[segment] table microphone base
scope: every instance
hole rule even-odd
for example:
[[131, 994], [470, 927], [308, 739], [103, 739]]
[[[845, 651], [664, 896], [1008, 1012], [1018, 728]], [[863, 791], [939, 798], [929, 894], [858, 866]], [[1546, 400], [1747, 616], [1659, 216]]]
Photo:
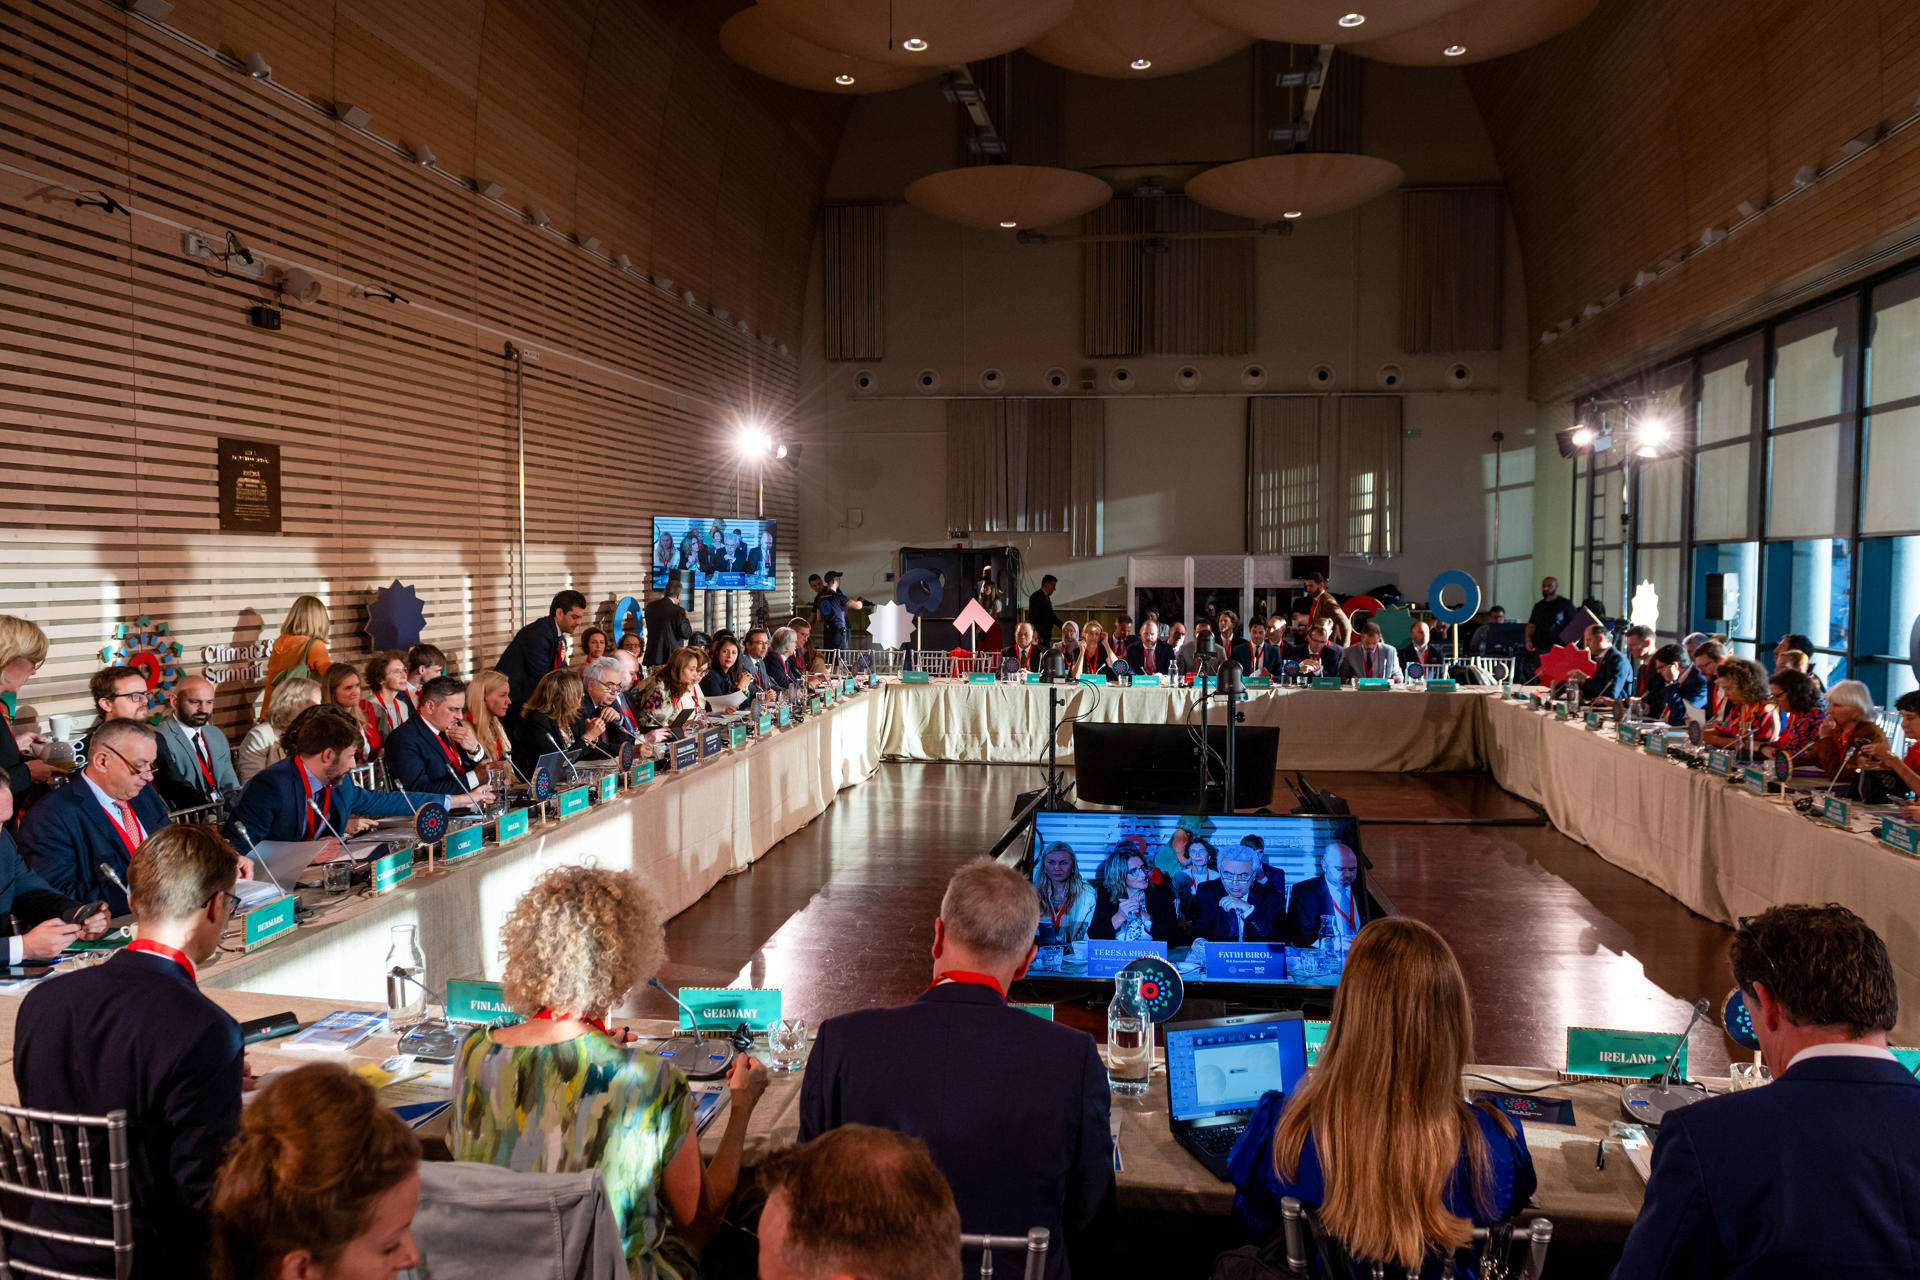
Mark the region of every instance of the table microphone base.
[[1684, 1107], [1702, 1100], [1708, 1096], [1703, 1089], [1684, 1084], [1665, 1088], [1653, 1083], [1626, 1085], [1622, 1090], [1622, 1103], [1624, 1112], [1636, 1122], [1651, 1126], [1658, 1126], [1666, 1116]]
[[735, 1046], [726, 1038], [679, 1035], [661, 1041], [654, 1050], [657, 1055], [674, 1063], [688, 1079], [698, 1081], [718, 1079], [726, 1076], [737, 1053]]

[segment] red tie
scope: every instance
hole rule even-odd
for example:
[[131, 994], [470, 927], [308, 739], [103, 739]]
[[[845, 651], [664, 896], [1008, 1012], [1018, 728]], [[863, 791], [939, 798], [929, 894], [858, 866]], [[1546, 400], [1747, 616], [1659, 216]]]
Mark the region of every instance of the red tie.
[[1154, 674], [1154, 657], [1152, 648], [1147, 648], [1144, 654], [1144, 666], [1146, 674]]
[[129, 803], [115, 799], [113, 804], [121, 816], [114, 824], [119, 835], [127, 847], [130, 857], [136, 853], [140, 840], [142, 828]]

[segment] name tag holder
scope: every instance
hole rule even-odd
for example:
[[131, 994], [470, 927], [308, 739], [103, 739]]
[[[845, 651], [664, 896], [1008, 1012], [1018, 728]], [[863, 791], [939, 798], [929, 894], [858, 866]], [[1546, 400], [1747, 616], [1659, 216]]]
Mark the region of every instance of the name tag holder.
[[1163, 685], [1163, 680], [1160, 674], [1148, 674], [1142, 673], [1131, 676], [1131, 686], [1136, 687], [1157, 687]]
[[929, 673], [923, 670], [910, 669], [902, 672], [901, 677], [902, 683], [913, 684], [920, 684], [929, 683], [931, 678]]
[[694, 766], [700, 758], [698, 741], [691, 737], [670, 741], [668, 762], [672, 770], [676, 772], [683, 771]]
[[651, 760], [632, 765], [629, 775], [629, 787], [640, 787], [653, 780], [656, 766]]
[[1899, 820], [1891, 816], [1883, 815], [1879, 822], [1877, 835], [1881, 842], [1898, 851], [1909, 856], [1920, 856], [1920, 827]]
[[450, 831], [444, 842], [441, 859], [445, 863], [453, 863], [472, 856], [480, 852], [484, 844], [485, 827], [483, 823], [473, 823]]
[[502, 844], [527, 834], [530, 826], [529, 811], [523, 807], [503, 814], [499, 819], [497, 840]]
[[[1567, 1066], [1560, 1074], [1562, 1079], [1589, 1078], [1597, 1077], [1622, 1083], [1639, 1083], [1659, 1074], [1682, 1037], [1677, 1034], [1596, 1028], [1568, 1027], [1567, 1032]], [[1678, 1078], [1685, 1078], [1687, 1070], [1687, 1050], [1683, 1043], [1674, 1069]]]
[[564, 818], [583, 812], [589, 808], [591, 788], [584, 784], [560, 792], [556, 795], [558, 816]]
[[1342, 679], [1336, 676], [1315, 676], [1311, 683], [1311, 688], [1318, 690], [1325, 690], [1336, 691], [1342, 689]]
[[292, 895], [284, 896], [254, 908], [243, 917], [243, 932], [242, 949], [244, 953], [250, 953], [292, 931], [296, 926], [295, 914], [296, 902]]
[[414, 873], [412, 849], [403, 849], [374, 860], [370, 872], [372, 893], [379, 894], [389, 892], [411, 878]]
[[449, 1022], [480, 1026], [508, 1024], [519, 1020], [519, 1012], [506, 1003], [501, 984], [481, 980], [453, 979], [446, 984], [446, 1017]]
[[680, 988], [679, 997], [691, 1010], [681, 1009], [678, 1015], [680, 1029], [731, 1030], [744, 1021], [754, 1030], [762, 1031], [782, 1018], [782, 995], [780, 989], [756, 988]]

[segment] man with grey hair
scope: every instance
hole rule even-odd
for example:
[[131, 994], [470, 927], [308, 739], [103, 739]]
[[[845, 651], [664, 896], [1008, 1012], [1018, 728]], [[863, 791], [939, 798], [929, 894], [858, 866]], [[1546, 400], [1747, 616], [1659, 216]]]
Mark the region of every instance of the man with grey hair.
[[1005, 993], [1033, 960], [1040, 903], [1028, 878], [983, 857], [963, 866], [949, 882], [933, 932], [931, 985], [917, 1000], [899, 1008], [861, 1010], [830, 1019], [819, 1028], [802, 1087], [799, 1136], [803, 1142], [844, 1124], [871, 1124], [921, 1138], [951, 1185], [966, 1232], [1023, 1235], [1034, 1226], [1046, 1227], [1063, 1246], [1049, 1251], [1046, 1274], [1051, 1278], [1113, 1274], [1103, 1255], [1114, 1191], [1107, 1077], [1097, 1046], [1089, 1035], [1008, 1006]]
[[618, 756], [621, 746], [636, 739], [640, 735], [637, 719], [620, 696], [626, 682], [625, 668], [615, 656], [604, 656], [587, 664], [583, 671], [584, 695], [572, 731], [576, 740], [582, 740], [587, 721], [596, 718], [604, 723], [605, 731], [594, 745], [610, 756]]
[[783, 626], [772, 633], [769, 649], [769, 656], [765, 664], [768, 680], [772, 687], [778, 690], [785, 690], [792, 683], [793, 677], [789, 660], [797, 644], [797, 636], [793, 630]]

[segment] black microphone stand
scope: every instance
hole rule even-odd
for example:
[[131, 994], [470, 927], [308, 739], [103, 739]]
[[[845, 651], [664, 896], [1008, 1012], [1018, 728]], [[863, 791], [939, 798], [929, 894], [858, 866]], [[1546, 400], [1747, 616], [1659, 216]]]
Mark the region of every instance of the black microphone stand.
[[1199, 811], [1204, 816], [1208, 810], [1208, 792], [1209, 764], [1211, 752], [1208, 719], [1208, 708], [1211, 692], [1206, 683], [1207, 669], [1214, 654], [1216, 635], [1209, 626], [1198, 631], [1195, 637], [1195, 679], [1199, 694], [1200, 724], [1200, 741], [1199, 764], [1200, 774]]
[[1237, 708], [1237, 703], [1243, 695], [1242, 672], [1238, 662], [1227, 660], [1220, 669], [1220, 688], [1226, 699], [1224, 767], [1224, 788], [1222, 802], [1222, 814], [1231, 815], [1235, 810], [1236, 726], [1243, 715]]

